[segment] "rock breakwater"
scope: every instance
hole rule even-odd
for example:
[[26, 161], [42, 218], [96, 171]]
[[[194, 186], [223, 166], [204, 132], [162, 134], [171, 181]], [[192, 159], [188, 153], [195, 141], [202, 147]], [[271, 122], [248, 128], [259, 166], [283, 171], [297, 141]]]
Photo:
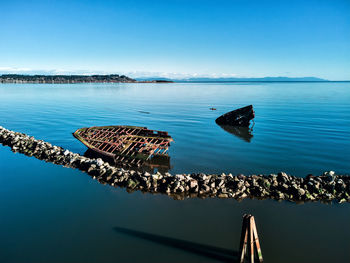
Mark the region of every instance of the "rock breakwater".
[[59, 165], [78, 169], [85, 172], [101, 183], [116, 186], [125, 187], [129, 191], [138, 190], [151, 193], [162, 193], [171, 196], [176, 199], [182, 199], [192, 197], [206, 197], [233, 198], [239, 200], [246, 198], [285, 200], [296, 202], [312, 201], [333, 202], [350, 202], [350, 175], [338, 175], [332, 171], [326, 172], [319, 176], [308, 175], [304, 178], [288, 175], [283, 172], [267, 175], [235, 175], [222, 173], [222, 175], [198, 173], [172, 175], [168, 173], [162, 174], [158, 173], [154, 174], [143, 172], [118, 168], [99, 158], [95, 159], [86, 157], [27, 135], [22, 133], [11, 131], [0, 126], [0, 143], [5, 146], [9, 146], [13, 152], [17, 152]]

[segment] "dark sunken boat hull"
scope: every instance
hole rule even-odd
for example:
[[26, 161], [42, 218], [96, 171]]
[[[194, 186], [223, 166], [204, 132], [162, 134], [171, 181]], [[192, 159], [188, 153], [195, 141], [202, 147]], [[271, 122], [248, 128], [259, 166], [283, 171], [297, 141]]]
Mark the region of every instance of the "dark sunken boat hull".
[[254, 118], [255, 116], [254, 110], [252, 105], [250, 105], [245, 107], [226, 113], [222, 115], [216, 119], [216, 123], [219, 125], [227, 125], [245, 127], [249, 127], [250, 123], [250, 120]]
[[156, 155], [168, 155], [168, 148], [173, 140], [168, 134], [167, 132], [150, 130], [145, 127], [129, 126], [100, 126], [98, 127], [80, 128], [73, 133], [74, 136], [90, 149], [106, 156], [111, 157], [117, 162], [126, 162], [131, 164], [140, 165], [147, 160]]

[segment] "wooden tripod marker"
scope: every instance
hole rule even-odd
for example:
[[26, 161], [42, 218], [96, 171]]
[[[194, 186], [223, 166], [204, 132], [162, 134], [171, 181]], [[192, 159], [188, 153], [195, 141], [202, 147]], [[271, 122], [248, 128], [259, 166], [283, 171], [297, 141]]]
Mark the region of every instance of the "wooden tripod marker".
[[[239, 256], [240, 254], [239, 263], [243, 263], [248, 249], [250, 250], [250, 263], [254, 263], [254, 244], [255, 244], [259, 261], [260, 263], [264, 261], [262, 255], [258, 236], [255, 222], [254, 217], [255, 216], [249, 215], [244, 215], [243, 218], [242, 229], [240, 243]], [[248, 246], [249, 243], [249, 248]]]

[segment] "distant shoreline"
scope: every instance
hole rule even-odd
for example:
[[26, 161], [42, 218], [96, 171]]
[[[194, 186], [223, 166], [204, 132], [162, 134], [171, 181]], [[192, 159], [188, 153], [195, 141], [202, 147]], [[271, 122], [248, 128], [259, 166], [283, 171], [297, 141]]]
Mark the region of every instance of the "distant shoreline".
[[0, 84], [85, 84], [89, 84], [93, 83], [100, 84], [106, 83], [104, 84], [113, 83], [157, 83], [161, 84], [162, 83], [177, 83], [174, 81], [164, 81], [160, 80], [148, 81], [136, 81], [138, 80], [132, 81], [83, 81], [79, 82], [79, 81], [66, 82], [62, 81], [58, 82], [52, 81], [27, 81], [4, 81], [0, 80]]
[[269, 81], [265, 80], [253, 81], [248, 80], [244, 81], [216, 81], [212, 80], [214, 81], [173, 81], [176, 83], [325, 83], [344, 82], [350, 82], [350, 80], [346, 80], [336, 81], [330, 80], [312, 81], [297, 81], [299, 80], [294, 81], [290, 81], [286, 80], [282, 81]]
[[278, 83], [350, 83], [350, 81], [165, 81], [161, 80], [143, 81], [136, 81], [138, 80], [132, 81], [83, 81], [79, 82], [79, 81], [66, 82], [60, 81], [61, 82], [49, 81], [13, 81], [4, 81], [0, 80], [0, 84], [93, 84], [91, 83], [100, 84], [106, 84], [111, 83], [109, 84], [126, 83], [136, 83], [134, 84], [143, 83], [172, 84], [177, 83], [188, 84], [199, 83], [197, 84], [204, 83], [213, 84], [218, 83], [216, 84], [223, 83]]
[[243, 78], [229, 79], [225, 78], [211, 79], [204, 78], [190, 79], [162, 79], [161, 77], [157, 78], [143, 79], [135, 79], [122, 75], [115, 74], [105, 75], [32, 75], [10, 74], [0, 75], [0, 83], [7, 84], [5, 83], [20, 84], [70, 84], [93, 83], [335, 83], [350, 82], [350, 80], [332, 80], [320, 79], [311, 77], [301, 78], [276, 77], [254, 78]]
[[173, 83], [173, 81], [157, 79], [153, 80], [143, 80], [139, 81], [131, 78], [124, 75], [113, 74], [109, 75], [30, 75], [8, 74], [0, 75], [0, 83], [26, 84], [61, 84], [96, 83]]

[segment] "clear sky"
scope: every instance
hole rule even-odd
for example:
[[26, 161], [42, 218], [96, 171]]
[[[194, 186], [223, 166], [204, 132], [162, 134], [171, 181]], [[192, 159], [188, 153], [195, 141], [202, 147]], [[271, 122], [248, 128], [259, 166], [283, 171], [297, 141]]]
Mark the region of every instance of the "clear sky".
[[350, 80], [350, 0], [270, 0], [215, 0], [210, 1], [200, 0], [121, 1], [63, 0], [51, 1], [47, 0], [35, 1], [0, 0], [0, 73], [14, 72], [27, 73], [123, 73], [135, 77], [157, 75], [174, 77], [191, 76], [226, 76], [249, 77], [276, 76], [313, 76], [335, 80]]

